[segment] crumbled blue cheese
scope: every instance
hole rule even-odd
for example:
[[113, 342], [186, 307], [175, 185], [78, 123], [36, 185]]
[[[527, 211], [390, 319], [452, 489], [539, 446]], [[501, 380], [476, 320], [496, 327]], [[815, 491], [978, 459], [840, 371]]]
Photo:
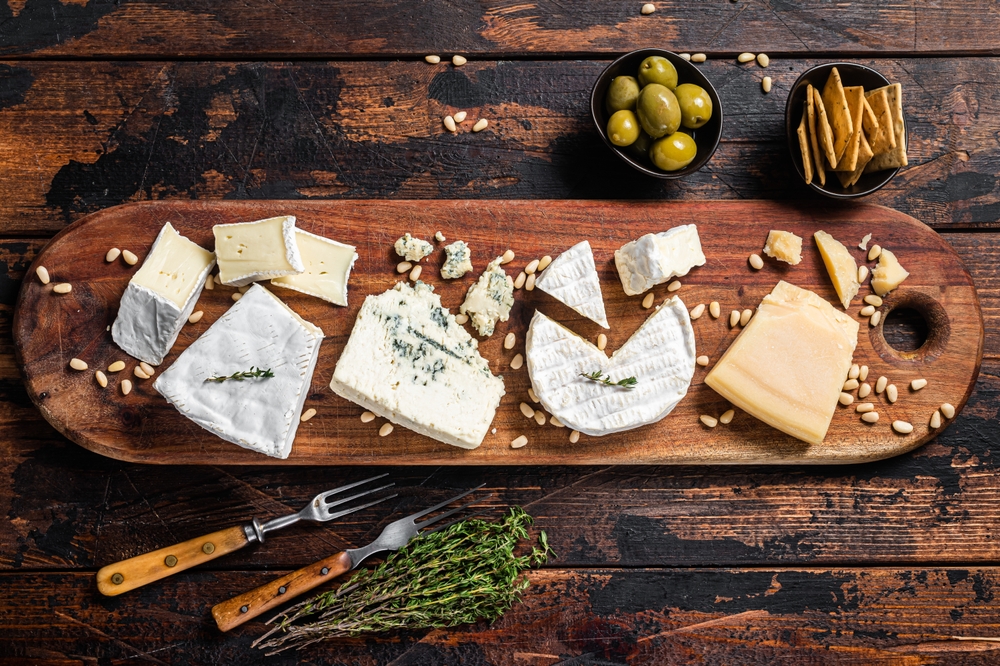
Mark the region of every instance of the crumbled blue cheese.
[[473, 269], [471, 261], [471, 253], [467, 244], [463, 241], [459, 240], [445, 247], [446, 259], [441, 271], [442, 278], [449, 279], [453, 279], [460, 278]]
[[394, 245], [395, 250], [398, 255], [408, 261], [418, 262], [433, 252], [433, 246], [429, 243], [420, 239], [413, 238], [409, 233], [405, 233], [402, 237], [397, 240]]
[[507, 321], [514, 301], [513, 294], [513, 282], [500, 265], [503, 257], [499, 257], [492, 261], [476, 283], [470, 287], [465, 300], [459, 309], [462, 314], [471, 314], [470, 322], [482, 336], [491, 336], [497, 321]]

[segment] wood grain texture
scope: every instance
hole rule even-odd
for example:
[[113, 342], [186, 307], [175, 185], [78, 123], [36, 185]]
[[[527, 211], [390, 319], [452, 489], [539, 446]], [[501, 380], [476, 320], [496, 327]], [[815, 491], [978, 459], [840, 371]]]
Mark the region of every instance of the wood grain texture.
[[[165, 464], [382, 464], [404, 460], [411, 464], [578, 464], [847, 463], [881, 459], [915, 448], [937, 434], [926, 426], [931, 414], [945, 401], [961, 408], [974, 385], [983, 348], [982, 320], [972, 281], [951, 248], [924, 224], [889, 209], [857, 206], [837, 211], [768, 202], [675, 202], [667, 204], [611, 202], [384, 202], [163, 203], [108, 209], [64, 231], [36, 257], [35, 265], [46, 265], [54, 282], [74, 283], [74, 292], [60, 296], [34, 278], [23, 283], [13, 335], [30, 395], [49, 422], [70, 439], [94, 451], [120, 459]], [[622, 244], [642, 235], [685, 223], [698, 223], [703, 249], [710, 262], [682, 279], [689, 286], [677, 293], [689, 308], [717, 299], [726, 312], [755, 307], [781, 278], [830, 298], [835, 295], [821, 259], [810, 241], [798, 267], [771, 265], [758, 273], [747, 267], [746, 256], [760, 250], [770, 228], [783, 228], [810, 240], [816, 229], [831, 229], [861, 258], [857, 243], [869, 231], [910, 266], [911, 276], [880, 308], [885, 317], [898, 306], [919, 309], [931, 326], [927, 344], [914, 354], [895, 351], [863, 317], [854, 361], [871, 367], [870, 382], [886, 374], [901, 388], [903, 398], [893, 406], [877, 397], [884, 420], [873, 427], [860, 423], [852, 407], [839, 408], [822, 445], [809, 446], [741, 414], [731, 426], [709, 430], [698, 424], [699, 414], [719, 415], [730, 406], [703, 384], [705, 369], [698, 369], [687, 396], [666, 420], [641, 429], [568, 444], [568, 430], [527, 423], [517, 405], [527, 398], [528, 370], [511, 371], [509, 361], [522, 347], [534, 309], [541, 309], [588, 339], [596, 339], [598, 327], [539, 291], [520, 291], [510, 321], [478, 347], [495, 373], [505, 375], [506, 396], [481, 447], [472, 451], [456, 449], [400, 428], [389, 438], [378, 437], [381, 422], [360, 423], [361, 408], [334, 395], [327, 386], [364, 297], [385, 291], [398, 281], [392, 242], [406, 232], [429, 238], [437, 230], [468, 241], [479, 269], [509, 248], [522, 257], [506, 267], [514, 272], [539, 254], [555, 254], [586, 238], [594, 248], [610, 320], [609, 349], [619, 348], [651, 313], [621, 291], [612, 255]], [[291, 455], [283, 462], [228, 444], [193, 425], [142, 380], [127, 397], [118, 392], [119, 376], [101, 390], [91, 373], [68, 369], [69, 358], [80, 357], [97, 369], [125, 356], [107, 333], [132, 270], [121, 261], [108, 264], [101, 259], [109, 247], [129, 248], [143, 258], [166, 219], [184, 236], [212, 248], [212, 225], [259, 219], [282, 214], [294, 214], [304, 229], [357, 246], [360, 258], [352, 273], [351, 307], [341, 309], [299, 293], [273, 288], [276, 294], [326, 333], [306, 407], [320, 413], [299, 429]], [[232, 305], [231, 289], [205, 290], [196, 308], [206, 312], [201, 323], [185, 326], [163, 368]], [[716, 361], [740, 331], [706, 315], [693, 324], [698, 352]], [[444, 251], [431, 256], [422, 279], [436, 287], [446, 307], [456, 311], [475, 275], [446, 282], [434, 274]], [[906, 437], [893, 432], [889, 424], [896, 419], [912, 422], [915, 431]], [[502, 338], [511, 331], [521, 343], [514, 351], [501, 350]], [[911, 393], [906, 386], [918, 376], [930, 381], [929, 389]], [[531, 445], [514, 451], [508, 444], [523, 433]], [[653, 289], [658, 303], [669, 297], [665, 284]]]
[[[590, 87], [609, 61], [474, 61], [459, 69], [416, 62], [203, 63], [197, 62], [10, 62], [0, 65], [0, 211], [6, 235], [48, 235], [88, 213], [124, 202], [155, 199], [370, 198], [436, 198], [821, 199], [797, 179], [784, 138], [783, 115], [786, 94], [799, 73], [822, 60], [774, 58], [768, 69], [711, 59], [702, 67], [719, 92], [726, 117], [721, 146], [706, 168], [687, 179], [668, 183], [640, 176], [609, 152], [589, 120]], [[937, 228], [995, 228], [1000, 220], [1000, 142], [1000, 89], [991, 82], [1000, 79], [1000, 58], [859, 58], [903, 86], [909, 138], [909, 167], [866, 201], [893, 207]], [[460, 110], [470, 113], [459, 135], [443, 129], [442, 116]], [[468, 131], [478, 117], [489, 118], [490, 128], [475, 135]], [[765, 73], [775, 79], [773, 92], [763, 95], [759, 82]]]
[[254, 57], [278, 59], [300, 56], [329, 58], [362, 57], [422, 57], [427, 53], [463, 53], [474, 56], [529, 54], [559, 55], [613, 53], [654, 44], [667, 44], [676, 51], [723, 53], [730, 55], [749, 49], [785, 53], [890, 51], [910, 53], [947, 52], [999, 54], [995, 31], [1000, 16], [995, 3], [983, 0], [906, 4], [888, 4], [867, 0], [852, 3], [849, 11], [821, 0], [801, 2], [690, 2], [666, 0], [656, 3], [656, 14], [640, 16], [640, 5], [603, 0], [571, 3], [495, 0], [456, 5], [395, 0], [375, 4], [358, 0], [291, 0], [279, 3], [253, 0], [235, 5], [184, 0], [165, 5], [148, 0], [107, 3], [57, 2], [50, 0], [10, 0], [0, 12], [5, 27], [0, 40], [0, 54], [41, 57]]

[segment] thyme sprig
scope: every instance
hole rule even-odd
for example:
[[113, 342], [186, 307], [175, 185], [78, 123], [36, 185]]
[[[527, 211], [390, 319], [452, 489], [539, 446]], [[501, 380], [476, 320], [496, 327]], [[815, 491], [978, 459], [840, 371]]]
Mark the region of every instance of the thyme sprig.
[[631, 390], [637, 385], [638, 381], [634, 376], [622, 379], [615, 382], [611, 381], [610, 375], [604, 377], [599, 369], [590, 374], [580, 373], [581, 376], [596, 382], [611, 386], [615, 386]]
[[263, 370], [252, 365], [250, 371], [237, 372], [228, 376], [215, 376], [207, 378], [205, 382], [212, 382], [221, 383], [228, 380], [243, 381], [244, 379], [257, 378], [271, 378], [275, 376], [271, 369]]
[[269, 621], [274, 627], [252, 644], [274, 654], [290, 649], [301, 649], [313, 643], [331, 638], [354, 636], [364, 633], [437, 628], [476, 622], [480, 619], [495, 620], [515, 603], [530, 583], [523, 574], [528, 568], [545, 563], [552, 552], [544, 531], [539, 534], [539, 545], [520, 557], [516, 553], [522, 540], [527, 539], [532, 517], [519, 507], [513, 507], [498, 523], [469, 518], [440, 532], [420, 536], [374, 568], [359, 571], [338, 588], [315, 596], [288, 609]]

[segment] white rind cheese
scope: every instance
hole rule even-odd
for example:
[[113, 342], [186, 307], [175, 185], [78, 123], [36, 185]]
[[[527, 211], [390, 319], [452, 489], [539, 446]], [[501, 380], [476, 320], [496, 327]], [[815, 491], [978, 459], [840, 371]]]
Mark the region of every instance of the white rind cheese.
[[213, 227], [216, 244], [215, 249], [220, 269], [219, 281], [227, 286], [240, 287], [261, 280], [302, 273], [305, 267], [296, 242], [295, 216], [281, 216], [252, 222], [217, 225]]
[[170, 350], [195, 306], [209, 273], [215, 264], [215, 255], [180, 235], [167, 222], [160, 231], [143, 264], [129, 282], [120, 302], [119, 311], [111, 330], [113, 340], [124, 351], [133, 357], [152, 365], [159, 365]]
[[471, 253], [467, 244], [463, 241], [459, 240], [449, 245], [445, 246], [446, 258], [441, 270], [441, 276], [445, 279], [455, 279], [463, 277], [466, 273], [473, 270], [473, 266], [471, 262]]
[[[686, 394], [695, 370], [695, 339], [688, 312], [683, 302], [675, 296], [660, 305], [627, 342], [610, 357], [587, 340], [537, 311], [530, 324], [526, 339], [526, 360], [533, 391], [544, 407], [568, 427], [588, 435], [599, 436], [631, 429], [656, 422], [666, 416]], [[637, 381], [633, 389], [605, 385], [580, 376], [597, 371], [614, 382], [634, 376]]]
[[687, 274], [694, 266], [701, 266], [706, 263], [696, 225], [691, 224], [675, 227], [665, 232], [645, 235], [635, 241], [628, 243], [615, 252], [615, 263], [626, 295], [632, 296], [641, 294], [657, 285]]
[[498, 257], [488, 264], [487, 268], [475, 284], [470, 287], [460, 309], [461, 314], [471, 314], [470, 321], [480, 335], [486, 337], [493, 334], [497, 321], [507, 321], [514, 302], [513, 293], [513, 282], [501, 266], [502, 257]]
[[575, 311], [599, 324], [604, 328], [609, 329], [598, 275], [591, 247], [588, 241], [582, 241], [567, 250], [554, 259], [537, 280], [534, 286], [549, 294]]
[[478, 344], [441, 304], [440, 298], [429, 285], [418, 281], [414, 287], [402, 282], [383, 294], [368, 296], [362, 306], [347, 344], [337, 364], [330, 386], [335, 393], [396, 424], [445, 443], [468, 449], [478, 448], [488, 430], [504, 392], [503, 378], [491, 374], [488, 362], [478, 354]]
[[295, 229], [296, 241], [305, 269], [301, 274], [282, 276], [271, 280], [272, 285], [283, 287], [313, 296], [341, 306], [347, 306], [347, 286], [351, 271], [358, 257], [354, 246], [344, 244], [300, 229]]
[[433, 245], [420, 239], [413, 238], [409, 233], [405, 233], [402, 237], [397, 240], [394, 245], [394, 249], [398, 255], [408, 261], [418, 262], [433, 252]]
[[[303, 319], [261, 285], [254, 285], [218, 320], [180, 355], [156, 380], [152, 386], [186, 417], [223, 439], [245, 448], [284, 460], [290, 453], [304, 402], [308, 394], [323, 335], [322, 330]], [[274, 377], [208, 382], [207, 378], [249, 371], [252, 367], [273, 371]]]

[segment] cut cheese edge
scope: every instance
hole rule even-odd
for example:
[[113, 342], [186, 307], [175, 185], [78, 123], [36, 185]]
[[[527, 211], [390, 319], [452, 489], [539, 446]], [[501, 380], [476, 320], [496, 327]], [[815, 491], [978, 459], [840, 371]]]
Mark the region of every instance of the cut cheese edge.
[[871, 286], [877, 295], [884, 296], [898, 287], [910, 274], [903, 268], [893, 253], [883, 248], [880, 253], [878, 263], [872, 274]]
[[585, 240], [573, 246], [554, 259], [535, 282], [537, 288], [549, 294], [575, 311], [597, 323], [605, 329], [609, 329], [599, 278], [590, 244]]
[[694, 267], [703, 265], [707, 262], [701, 246], [696, 224], [678, 226], [656, 234], [647, 234], [634, 241], [627, 243], [615, 252], [615, 262], [624, 291], [629, 296], [640, 295], [657, 285], [687, 274]]
[[354, 246], [344, 244], [297, 228], [295, 232], [297, 246], [302, 259], [304, 269], [302, 273], [273, 278], [270, 284], [301, 292], [341, 306], [348, 306], [347, 289], [350, 273], [358, 257]]
[[849, 309], [851, 301], [857, 294], [860, 288], [857, 276], [857, 263], [848, 248], [824, 231], [818, 231], [813, 234], [834, 287], [844, 309]]
[[302, 273], [304, 266], [296, 241], [295, 216], [280, 216], [251, 222], [214, 225], [215, 249], [219, 266], [219, 281], [223, 284], [235, 287], [245, 286], [255, 281]]
[[768, 256], [792, 265], [800, 264], [801, 258], [802, 238], [788, 231], [776, 230], [770, 230], [764, 247], [763, 252]]

